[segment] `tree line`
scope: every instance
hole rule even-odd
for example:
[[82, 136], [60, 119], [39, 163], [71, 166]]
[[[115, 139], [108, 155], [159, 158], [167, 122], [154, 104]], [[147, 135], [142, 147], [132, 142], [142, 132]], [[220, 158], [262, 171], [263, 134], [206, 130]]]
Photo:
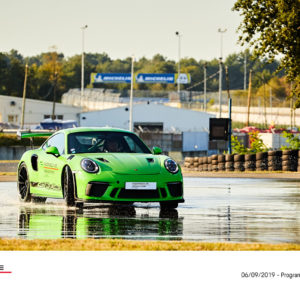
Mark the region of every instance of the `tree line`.
[[[54, 93], [56, 90], [56, 99], [60, 101], [62, 94], [73, 88], [80, 88], [81, 82], [81, 55], [75, 55], [67, 58], [63, 54], [56, 51], [52, 51], [29, 57], [25, 57], [16, 50], [12, 50], [8, 53], [0, 52], [0, 94], [21, 97], [22, 98], [26, 63], [28, 67], [27, 90], [27, 98], [52, 101], [54, 97]], [[259, 90], [260, 87], [272, 79], [274, 84], [280, 84], [284, 75], [284, 70], [275, 73], [280, 63], [276, 60], [269, 64], [266, 59], [254, 58], [249, 51], [230, 54], [222, 64], [228, 67], [229, 75], [230, 89], [235, 90], [243, 89], [244, 85], [244, 61], [246, 55], [247, 80], [249, 77], [249, 70], [251, 69], [253, 73], [252, 80], [252, 86], [254, 90]], [[92, 72], [103, 73], [131, 73], [131, 58], [119, 59], [111, 59], [107, 53], [85, 53], [85, 81], [84, 83], [86, 88], [99, 88], [112, 89], [122, 91], [130, 89], [130, 85], [126, 83], [119, 83], [115, 84], [109, 83], [96, 83], [92, 85], [90, 82], [90, 75]], [[203, 84], [196, 84], [203, 81], [204, 77], [204, 68], [206, 65], [207, 77], [218, 72], [219, 68], [219, 59], [213, 59], [208, 61], [191, 58], [184, 58], [180, 61], [181, 69], [181, 73], [191, 73], [191, 83], [187, 85], [182, 86], [182, 90], [188, 89], [194, 91], [203, 92]], [[136, 61], [134, 65], [135, 73], [177, 73], [177, 62], [169, 59], [160, 54], [156, 54], [150, 59], [143, 57]], [[160, 83], [152, 84], [134, 83], [134, 90], [169, 91], [178, 90], [175, 84], [162, 84]], [[211, 92], [218, 91], [219, 81], [219, 77], [215, 76], [207, 81], [207, 92]], [[223, 72], [223, 90], [226, 86], [225, 77], [225, 72]], [[281, 91], [282, 97], [287, 95]]]

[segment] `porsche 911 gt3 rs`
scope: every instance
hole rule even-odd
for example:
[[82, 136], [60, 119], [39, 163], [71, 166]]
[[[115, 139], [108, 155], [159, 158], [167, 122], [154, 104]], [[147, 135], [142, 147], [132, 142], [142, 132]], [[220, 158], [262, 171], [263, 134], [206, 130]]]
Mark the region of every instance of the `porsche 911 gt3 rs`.
[[[180, 166], [170, 157], [163, 155], [160, 148], [154, 147], [151, 151], [136, 134], [125, 130], [109, 128], [72, 128], [56, 132], [46, 140], [40, 148], [28, 151], [23, 154], [18, 166], [18, 188], [20, 200], [24, 202], [36, 201], [45, 202], [47, 197], [56, 198], [64, 198], [68, 206], [80, 205], [85, 202], [108, 202], [119, 203], [146, 202], [158, 202], [162, 208], [175, 208], [183, 201], [183, 181]], [[38, 134], [30, 133], [24, 133], [24, 137], [31, 137]]]

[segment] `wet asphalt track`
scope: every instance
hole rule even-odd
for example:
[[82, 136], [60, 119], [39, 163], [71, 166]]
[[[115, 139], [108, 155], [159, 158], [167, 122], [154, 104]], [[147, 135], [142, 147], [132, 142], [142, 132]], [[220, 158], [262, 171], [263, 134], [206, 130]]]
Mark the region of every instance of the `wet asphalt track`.
[[186, 203], [180, 204], [178, 210], [160, 211], [158, 204], [143, 204], [137, 203], [128, 208], [103, 205], [98, 206], [92, 205], [81, 210], [69, 209], [64, 205], [63, 200], [48, 199], [46, 204], [20, 204], [18, 200], [15, 182], [0, 182], [0, 237], [31, 239], [56, 238], [108, 238], [117, 237], [129, 239], [178, 240], [189, 240], [219, 242], [229, 241], [236, 242], [300, 243], [300, 182], [295, 180], [222, 178], [185, 178], [184, 196]]

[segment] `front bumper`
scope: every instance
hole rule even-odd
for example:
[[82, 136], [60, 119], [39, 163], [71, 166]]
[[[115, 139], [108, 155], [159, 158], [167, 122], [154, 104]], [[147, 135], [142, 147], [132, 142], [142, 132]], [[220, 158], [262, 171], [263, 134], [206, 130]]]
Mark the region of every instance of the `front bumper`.
[[[183, 189], [182, 174], [171, 174], [164, 175], [160, 174], [150, 175], [122, 175], [111, 173], [105, 174], [88, 174], [81, 172], [74, 173], [74, 178], [76, 194], [76, 198], [86, 202], [98, 202], [102, 201], [117, 202], [152, 202], [173, 201], [184, 202], [183, 197]], [[157, 190], [125, 190], [125, 182], [157, 182]]]

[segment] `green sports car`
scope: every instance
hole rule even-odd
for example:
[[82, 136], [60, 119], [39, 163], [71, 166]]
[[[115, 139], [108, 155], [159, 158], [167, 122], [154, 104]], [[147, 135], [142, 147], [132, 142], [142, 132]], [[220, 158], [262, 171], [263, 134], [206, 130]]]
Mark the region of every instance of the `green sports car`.
[[[154, 147], [152, 153], [137, 135], [129, 131], [110, 128], [74, 128], [57, 131], [49, 137], [40, 148], [25, 152], [20, 160], [18, 167], [18, 190], [20, 200], [24, 202], [36, 201], [45, 202], [47, 197], [56, 198], [64, 198], [67, 206], [82, 206], [84, 202], [111, 202], [115, 203], [152, 202], [159, 202], [162, 208], [176, 208], [180, 202], [184, 202], [183, 197], [183, 181], [180, 166], [168, 156], [163, 155], [160, 148]], [[43, 134], [22, 133], [23, 137], [41, 136]]]

